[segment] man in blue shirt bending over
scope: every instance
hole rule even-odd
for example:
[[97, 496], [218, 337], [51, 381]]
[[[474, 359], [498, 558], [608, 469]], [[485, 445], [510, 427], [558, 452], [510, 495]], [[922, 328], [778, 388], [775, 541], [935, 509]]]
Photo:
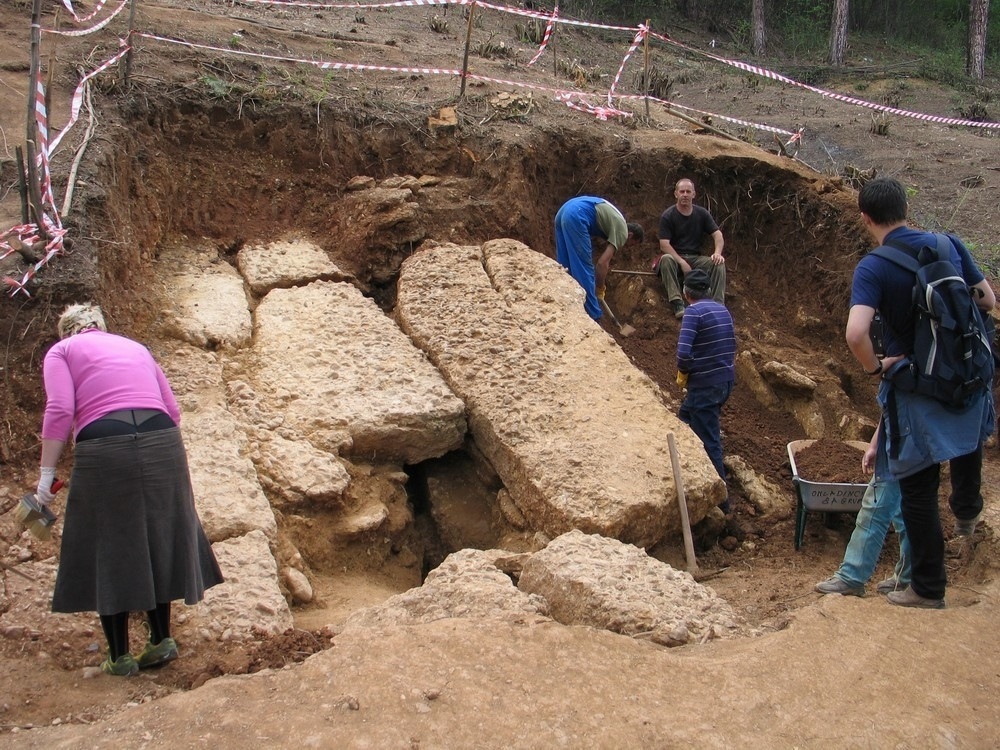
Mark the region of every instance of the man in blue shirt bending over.
[[[687, 392], [678, 414], [679, 418], [689, 425], [702, 442], [707, 453], [722, 480], [726, 480], [721, 439], [720, 416], [722, 406], [728, 400], [734, 384], [735, 374], [734, 366], [736, 342], [732, 316], [724, 305], [711, 299], [710, 275], [704, 270], [696, 268], [687, 273], [683, 282], [683, 294], [689, 306], [682, 320], [677, 349], [677, 384], [687, 387]], [[731, 512], [728, 497], [719, 507], [726, 513]]]
[[[605, 282], [614, 253], [630, 243], [640, 244], [645, 236], [642, 226], [636, 223], [627, 222], [623, 214], [615, 206], [601, 198], [590, 196], [578, 196], [568, 201], [560, 208], [555, 217], [555, 233], [557, 260], [572, 276], [586, 292], [585, 309], [592, 319], [599, 320], [603, 313], [601, 305], [605, 292]], [[598, 239], [606, 242], [595, 265], [594, 258], [593, 239]]]

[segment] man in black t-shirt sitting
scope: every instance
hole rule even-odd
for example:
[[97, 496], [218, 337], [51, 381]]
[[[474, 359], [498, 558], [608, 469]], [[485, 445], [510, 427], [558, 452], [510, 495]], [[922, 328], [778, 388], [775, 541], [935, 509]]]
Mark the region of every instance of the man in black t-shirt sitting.
[[[677, 202], [661, 215], [659, 229], [659, 243], [661, 254], [653, 264], [653, 269], [658, 272], [663, 282], [668, 299], [677, 318], [683, 317], [685, 307], [682, 295], [678, 269], [685, 275], [694, 268], [701, 268], [710, 274], [711, 296], [715, 301], [724, 304], [726, 279], [725, 263], [723, 255], [724, 239], [721, 231], [708, 210], [693, 203], [696, 193], [693, 181], [685, 178], [677, 182], [674, 195]], [[710, 235], [715, 245], [711, 256], [704, 256], [701, 251], [704, 235]]]

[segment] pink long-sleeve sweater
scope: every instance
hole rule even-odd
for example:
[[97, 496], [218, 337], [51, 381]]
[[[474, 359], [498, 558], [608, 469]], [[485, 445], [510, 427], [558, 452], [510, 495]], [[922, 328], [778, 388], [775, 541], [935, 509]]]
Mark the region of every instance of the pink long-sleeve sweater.
[[176, 424], [180, 423], [179, 407], [165, 376], [146, 347], [128, 338], [94, 329], [81, 332], [60, 341], [50, 348], [44, 359], [43, 374], [47, 398], [42, 428], [42, 439], [67, 440], [72, 430], [74, 437], [89, 423], [113, 411], [125, 409], [157, 409], [166, 412]]

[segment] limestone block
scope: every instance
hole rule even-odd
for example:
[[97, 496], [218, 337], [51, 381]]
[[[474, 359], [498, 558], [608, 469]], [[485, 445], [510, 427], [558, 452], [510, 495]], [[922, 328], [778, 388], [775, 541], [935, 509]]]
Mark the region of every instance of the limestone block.
[[321, 248], [308, 241], [300, 239], [292, 239], [261, 245], [246, 245], [237, 254], [237, 266], [254, 294], [262, 295], [274, 288], [285, 288], [310, 282], [319, 279], [346, 280], [347, 276], [329, 257]]
[[494, 561], [499, 558], [509, 558], [509, 553], [498, 550], [485, 551], [466, 549], [448, 556], [440, 566], [429, 573], [423, 585], [392, 597], [380, 605], [356, 612], [345, 622], [344, 629], [404, 624], [409, 625], [429, 622], [445, 618], [478, 618], [512, 620], [548, 614], [544, 598], [517, 590], [509, 576], [498, 568]]
[[308, 603], [312, 601], [313, 597], [313, 590], [306, 575], [295, 568], [287, 567], [282, 570], [282, 577], [294, 603]]
[[266, 485], [288, 501], [294, 503], [306, 500], [313, 502], [331, 502], [341, 498], [351, 479], [345, 466], [335, 455], [317, 449], [305, 440], [290, 440], [272, 432], [261, 439], [259, 450], [260, 456], [257, 467]]
[[238, 348], [249, 342], [252, 332], [250, 312], [242, 277], [231, 265], [220, 260], [214, 248], [202, 246], [192, 247], [179, 244], [166, 247], [161, 253], [163, 287], [161, 295], [163, 305], [162, 330], [164, 334], [204, 348]]
[[758, 370], [754, 362], [752, 353], [748, 351], [742, 351], [737, 354], [735, 362], [736, 377], [740, 384], [747, 387], [758, 401], [766, 407], [777, 410], [780, 406], [780, 402]]
[[181, 408], [182, 416], [207, 409], [226, 407], [226, 395], [222, 365], [217, 353], [207, 351], [188, 344], [181, 344], [166, 352], [157, 354], [158, 361]]
[[817, 387], [816, 381], [800, 372], [794, 368], [786, 364], [774, 361], [769, 361], [761, 369], [761, 374], [775, 388], [801, 393], [812, 393]]
[[207, 590], [203, 602], [185, 611], [180, 639], [185, 631], [207, 638], [220, 638], [224, 636], [239, 638], [252, 637], [254, 627], [269, 633], [280, 633], [294, 626], [291, 613], [279, 586], [277, 565], [270, 551], [267, 537], [261, 531], [253, 531], [245, 536], [232, 538], [212, 546], [225, 579], [224, 583]]
[[786, 402], [786, 406], [803, 429], [807, 437], [813, 439], [819, 439], [826, 435], [826, 424], [819, 406], [814, 399], [790, 398]]
[[877, 427], [877, 423], [866, 416], [856, 413], [846, 413], [842, 415], [838, 424], [839, 433], [842, 439], [866, 442], [869, 442], [874, 434]]
[[791, 486], [783, 489], [756, 472], [752, 468], [742, 457], [735, 455], [725, 456], [725, 462], [730, 480], [738, 484], [747, 498], [761, 514], [765, 515], [778, 510], [789, 508], [794, 501], [791, 494]]
[[575, 527], [647, 546], [680, 527], [666, 434], [676, 434], [688, 503], [694, 523], [725, 497], [725, 490], [696, 436], [667, 409], [655, 384], [633, 366], [611, 337], [585, 315], [582, 289], [559, 265], [514, 240], [497, 240], [478, 248], [446, 245], [419, 250], [402, 265], [395, 313], [407, 335], [430, 356], [456, 393], [465, 401], [476, 445], [491, 462], [530, 529], [556, 536]]
[[565, 625], [588, 625], [635, 637], [648, 638], [663, 645], [674, 646], [705, 639], [745, 635], [751, 630], [729, 604], [710, 589], [695, 582], [692, 576], [654, 559], [636, 547], [596, 535], [573, 531], [554, 539], [546, 548], [530, 556], [524, 564], [518, 583], [519, 590], [540, 595], [548, 602], [552, 617]]
[[276, 539], [276, 524], [272, 510], [259, 484], [256, 471], [246, 454], [247, 437], [236, 417], [228, 410], [223, 370], [218, 354], [203, 351], [192, 346], [180, 345], [163, 359], [163, 369], [181, 408], [181, 429], [185, 444], [197, 509], [208, 537], [214, 542], [234, 536], [241, 536], [255, 529], [261, 530], [272, 540]]
[[[277, 418], [284, 428], [309, 440], [319, 450], [415, 464], [460, 447], [466, 429], [464, 407], [426, 357], [375, 304], [349, 283], [318, 281], [303, 287], [276, 289], [267, 294], [256, 309], [256, 334], [253, 347], [242, 360], [241, 379], [250, 383], [260, 410]], [[349, 435], [350, 445], [343, 445], [343, 435]]]
[[273, 512], [259, 484], [254, 466], [245, 454], [245, 435], [230, 411], [215, 406], [186, 416], [181, 421], [197, 509], [207, 535], [214, 542], [244, 535], [253, 530], [260, 530], [272, 541], [276, 540], [277, 530]]

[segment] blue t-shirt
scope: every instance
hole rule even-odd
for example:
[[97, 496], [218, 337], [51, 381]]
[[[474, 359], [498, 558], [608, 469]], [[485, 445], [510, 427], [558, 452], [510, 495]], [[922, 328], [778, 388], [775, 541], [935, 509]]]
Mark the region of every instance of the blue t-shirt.
[[[915, 281], [914, 274], [890, 261], [869, 253], [860, 260], [855, 270], [852, 285], [850, 306], [863, 305], [877, 309], [885, 322], [885, 356], [912, 355], [915, 318], [913, 308], [912, 291]], [[949, 235], [952, 241], [951, 261], [969, 286], [982, 282], [984, 277], [968, 250], [957, 237]], [[885, 238], [885, 245], [891, 240], [900, 242], [916, 250], [924, 245], [937, 246], [934, 234], [906, 227], [900, 227], [891, 231]]]

